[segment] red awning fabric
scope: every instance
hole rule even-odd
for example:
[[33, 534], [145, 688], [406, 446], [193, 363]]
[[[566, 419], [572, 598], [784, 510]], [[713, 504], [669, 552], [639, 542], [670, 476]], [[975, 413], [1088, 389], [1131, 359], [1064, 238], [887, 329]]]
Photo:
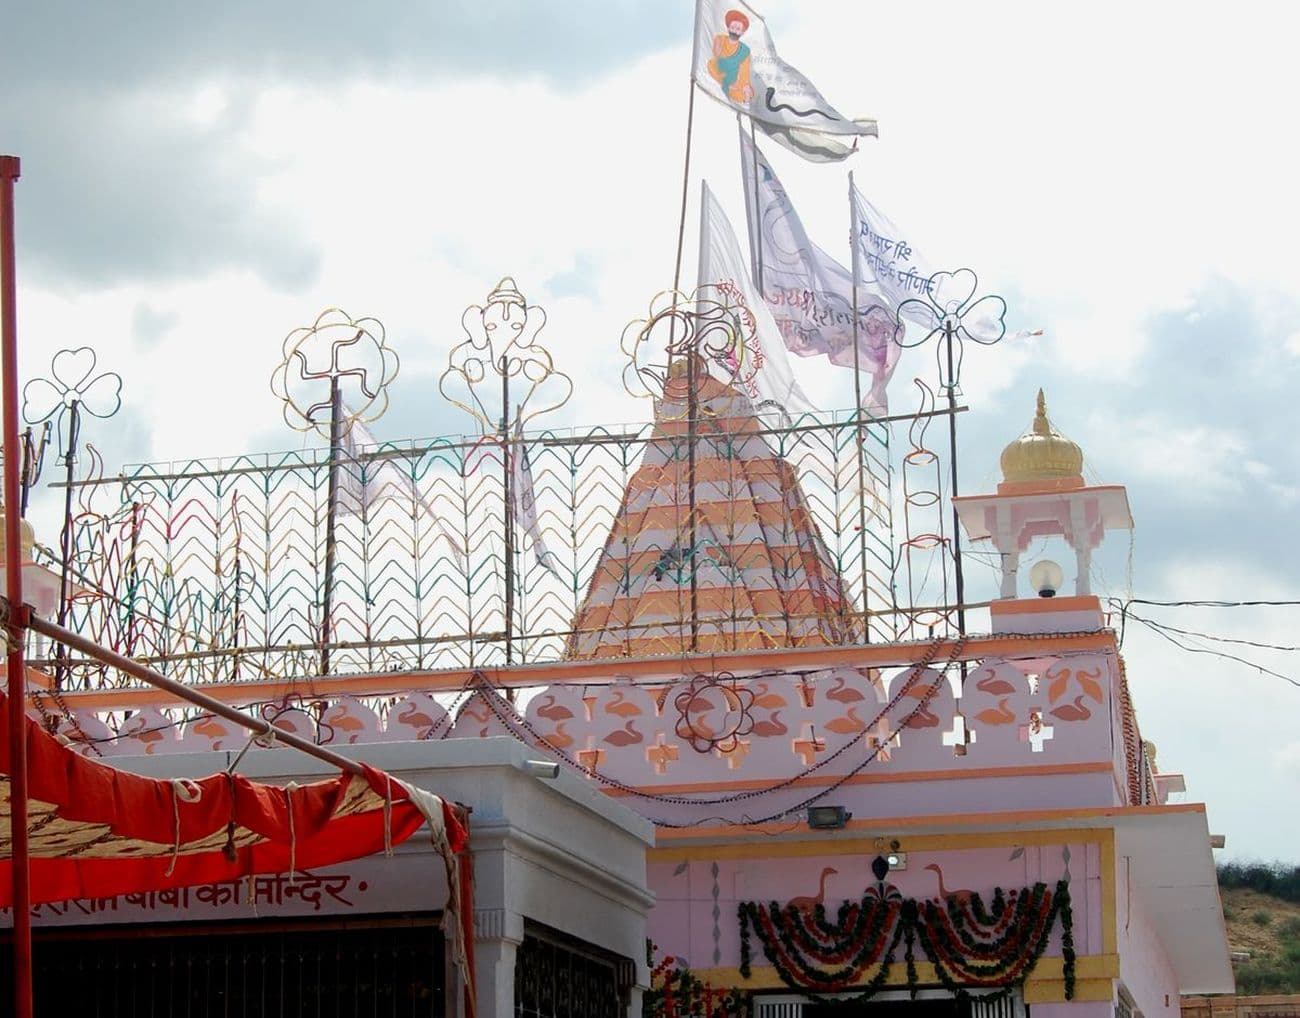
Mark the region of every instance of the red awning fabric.
[[[351, 774], [302, 786], [281, 787], [255, 783], [239, 775], [220, 773], [196, 780], [166, 780], [130, 774], [76, 754], [28, 718], [29, 826], [32, 903], [99, 897], [240, 879], [249, 875], [307, 869], [380, 852], [409, 838], [427, 819], [405, 784], [364, 764], [365, 777]], [[11, 904], [11, 855], [8, 740], [0, 740], [0, 905]], [[467, 846], [467, 832], [448, 803], [440, 803], [449, 847], [454, 854]], [[7, 698], [0, 694], [0, 717]]]
[[[470, 1014], [474, 1006], [468, 829], [447, 801], [362, 763], [363, 775], [348, 774], [305, 785], [267, 786], [224, 771], [198, 780], [151, 778], [125, 772], [72, 752], [29, 716], [26, 726], [29, 796], [30, 887], [32, 904], [83, 898], [96, 898], [237, 880], [259, 874], [301, 871], [390, 850], [429, 822], [433, 844], [446, 869], [450, 891], [443, 926], [453, 958], [464, 979]], [[0, 734], [0, 906], [12, 905], [12, 838], [9, 740]], [[0, 718], [6, 716], [8, 698], [0, 693]]]

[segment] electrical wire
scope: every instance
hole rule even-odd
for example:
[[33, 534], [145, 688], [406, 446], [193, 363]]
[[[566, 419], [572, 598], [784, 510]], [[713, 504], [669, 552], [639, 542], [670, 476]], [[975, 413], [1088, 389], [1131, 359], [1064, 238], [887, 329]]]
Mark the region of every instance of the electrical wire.
[[1191, 646], [1182, 642], [1170, 633], [1171, 628], [1128, 612], [1125, 617], [1142, 624], [1164, 639], [1180, 649], [1192, 653], [1206, 654], [1245, 665], [1263, 674], [1280, 679], [1300, 689], [1300, 681], [1293, 677], [1273, 670], [1240, 656], [1211, 648]]

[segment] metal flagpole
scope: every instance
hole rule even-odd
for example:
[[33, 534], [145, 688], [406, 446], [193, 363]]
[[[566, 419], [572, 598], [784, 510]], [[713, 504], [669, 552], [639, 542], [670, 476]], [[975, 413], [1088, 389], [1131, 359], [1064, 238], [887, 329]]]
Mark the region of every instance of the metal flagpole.
[[514, 567], [515, 525], [515, 496], [512, 490], [512, 456], [519, 453], [511, 447], [510, 424], [509, 363], [503, 352], [498, 363], [502, 380], [502, 414], [500, 420], [500, 436], [503, 459], [504, 527], [504, 632], [505, 664], [513, 664], [513, 628], [515, 572]]
[[858, 283], [860, 275], [859, 242], [859, 229], [853, 172], [848, 173], [849, 189], [848, 193], [851, 223], [852, 325], [856, 434], [857, 479], [859, 496], [859, 540], [864, 636], [865, 642], [870, 642], [868, 588], [868, 569], [865, 501], [866, 497], [865, 476], [862, 392], [861, 394], [859, 331]]
[[[956, 502], [959, 492], [958, 487], [956, 385], [954, 374], [954, 359], [953, 344], [956, 325], [949, 314], [944, 320], [948, 386], [950, 455], [950, 464], [955, 592], [956, 591], [958, 632], [964, 637], [966, 630], [965, 622], [964, 585], [960, 533], [960, 522]], [[961, 669], [963, 684], [966, 676], [966, 665], [963, 661]]]
[[337, 375], [331, 375], [331, 415], [330, 444], [327, 491], [326, 549], [321, 629], [320, 675], [328, 675], [330, 666], [330, 644], [332, 636], [331, 618], [333, 585], [336, 557], [336, 527], [339, 471], [342, 448], [342, 397]]
[[[66, 624], [69, 605], [68, 593], [73, 545], [73, 529], [72, 512], [73, 496], [72, 483], [75, 478], [75, 464], [80, 427], [79, 400], [73, 399], [69, 407], [68, 428], [68, 440], [65, 452], [65, 458], [67, 489], [65, 495], [65, 510], [60, 542], [62, 562], [61, 567], [59, 604], [57, 621], [61, 626]], [[57, 691], [62, 688], [66, 654], [61, 646], [56, 656], [54, 686]]]
[[16, 1018], [31, 1018], [33, 1009], [30, 870], [30, 855], [28, 831], [28, 775], [26, 749], [26, 669], [24, 643], [30, 614], [24, 602], [21, 561], [20, 494], [19, 476], [22, 454], [18, 424], [16, 289], [14, 226], [14, 185], [20, 174], [20, 160], [13, 156], [0, 156], [0, 370], [2, 374], [4, 459], [3, 474], [6, 592], [9, 603], [6, 622], [7, 636], [8, 721], [13, 939], [13, 1013]]
[[761, 298], [767, 300], [764, 283], [761, 208], [759, 201], [758, 158], [754, 118], [750, 117], [750, 135], [752, 174], [753, 228], [754, 237], [752, 242], [755, 255], [755, 282]]
[[[677, 305], [682, 263], [689, 182], [689, 176], [694, 112], [696, 93], [694, 74], [698, 56], [699, 40], [700, 0], [696, 0], [694, 20], [692, 27], [692, 46], [691, 67], [689, 77], [689, 93], [681, 203], [673, 285], [673, 296], [674, 308]], [[675, 324], [675, 319], [670, 327]]]

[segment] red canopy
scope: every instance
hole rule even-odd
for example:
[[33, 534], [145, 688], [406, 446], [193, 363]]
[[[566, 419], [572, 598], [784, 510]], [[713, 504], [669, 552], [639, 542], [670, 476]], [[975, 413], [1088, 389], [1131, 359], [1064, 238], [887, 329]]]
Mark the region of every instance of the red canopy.
[[[234, 880], [255, 874], [307, 869], [380, 852], [408, 838], [424, 824], [430, 801], [440, 806], [448, 849], [455, 855], [467, 845], [466, 829], [448, 804], [422, 794], [381, 771], [363, 765], [364, 776], [349, 774], [301, 786], [280, 787], [255, 783], [239, 775], [220, 773], [196, 780], [149, 778], [121, 771], [72, 752], [29, 717], [27, 724], [30, 808], [29, 813], [32, 904]], [[11, 904], [11, 831], [7, 821], [0, 829], [0, 905]], [[0, 739], [0, 811], [9, 816], [9, 746]], [[0, 694], [0, 717], [6, 698]]]
[[[433, 843], [446, 868], [450, 894], [442, 927], [466, 988], [467, 1011], [474, 1013], [471, 883], [467, 828], [450, 803], [362, 763], [362, 774], [341, 773], [337, 778], [301, 785], [271, 786], [223, 772], [196, 780], [150, 778], [122, 771], [74, 753], [28, 716], [26, 723], [29, 805], [30, 883], [32, 904], [79, 898], [92, 898], [236, 880], [250, 875], [308, 869], [389, 850], [429, 822]], [[0, 906], [13, 904], [9, 740], [0, 736]], [[0, 693], [0, 718], [5, 716], [7, 697]]]

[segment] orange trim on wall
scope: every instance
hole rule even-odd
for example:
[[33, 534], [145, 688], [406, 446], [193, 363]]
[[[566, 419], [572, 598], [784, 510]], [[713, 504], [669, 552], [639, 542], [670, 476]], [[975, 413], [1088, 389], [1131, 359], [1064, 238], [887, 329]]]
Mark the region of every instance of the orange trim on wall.
[[[1050, 764], [1038, 766], [990, 767], [965, 770], [946, 769], [853, 775], [846, 780], [836, 775], [819, 775], [795, 779], [788, 787], [815, 787], [833, 784], [857, 785], [995, 778], [1058, 776], [1072, 774], [1107, 773], [1113, 771], [1113, 764], [1108, 761], [1072, 764]], [[605, 794], [615, 798], [631, 796], [636, 793], [677, 794], [757, 790], [770, 787], [772, 779], [752, 779], [754, 780], [685, 783], [672, 785], [636, 785], [634, 791], [617, 788], [601, 789]]]
[[1006, 615], [1094, 611], [1101, 612], [1100, 600], [1094, 595], [1076, 595], [1070, 596], [1045, 598], [1039, 597], [998, 600], [992, 601], [989, 606], [991, 615]]
[[[674, 679], [700, 671], [783, 671], [822, 670], [837, 667], [909, 667], [926, 658], [945, 661], [956, 647], [953, 639], [932, 642], [776, 649], [717, 654], [624, 659], [566, 660], [529, 665], [479, 668], [489, 682], [504, 689], [565, 683], [601, 685], [621, 679]], [[294, 692], [308, 698], [327, 699], [344, 695], [395, 695], [412, 691], [461, 692], [473, 668], [262, 680], [243, 682], [196, 684], [194, 688], [226, 703], [245, 704], [279, 700]], [[966, 637], [965, 648], [954, 661], [969, 661], [992, 657], [1047, 656], [1085, 651], [1114, 652], [1117, 648], [1115, 633], [1105, 630], [1072, 634], [1009, 634]], [[102, 710], [168, 706], [182, 702], [159, 690], [120, 690], [67, 691], [62, 696], [71, 708]]]
[[[924, 815], [849, 821], [843, 830], [851, 832], [878, 832], [901, 833], [910, 827], [954, 827], [999, 824], [1038, 823], [1055, 820], [1080, 821], [1138, 816], [1189, 813], [1205, 814], [1205, 805], [1201, 803], [1124, 807], [1089, 807], [1052, 810], [1008, 811], [961, 814]], [[662, 828], [657, 831], [657, 841], [664, 842], [709, 838], [723, 843], [755, 834], [785, 834], [798, 829], [806, 829], [802, 821], [781, 824], [733, 825], [687, 828]], [[834, 843], [835, 835], [826, 838], [826, 845]]]

